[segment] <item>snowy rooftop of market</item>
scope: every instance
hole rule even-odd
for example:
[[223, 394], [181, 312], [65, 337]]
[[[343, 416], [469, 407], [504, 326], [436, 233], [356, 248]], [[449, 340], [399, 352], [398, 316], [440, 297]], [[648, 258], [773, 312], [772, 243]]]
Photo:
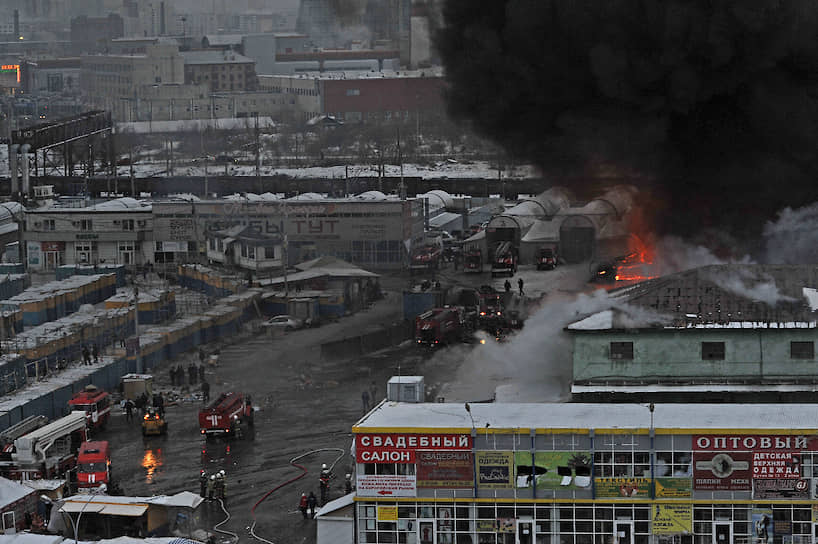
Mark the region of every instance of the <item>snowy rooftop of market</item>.
[[82, 286], [91, 284], [99, 280], [105, 274], [98, 274], [96, 275], [79, 275], [71, 276], [62, 280], [58, 280], [30, 287], [21, 293], [3, 301], [0, 301], [3, 304], [19, 304], [27, 302], [42, 300], [52, 297], [56, 294], [63, 292], [72, 291]]
[[[651, 414], [647, 404], [563, 403], [472, 403], [468, 413], [464, 403], [409, 403], [384, 401], [355, 424], [353, 432], [404, 432], [408, 429], [424, 429], [430, 432], [461, 432], [475, 428], [481, 433], [504, 429], [533, 429], [594, 430], [602, 434], [607, 429], [647, 430], [651, 428]], [[769, 429], [808, 430], [814, 434], [818, 415], [818, 404], [656, 404], [653, 416], [653, 428], [672, 430]]]
[[99, 362], [88, 365], [79, 365], [67, 368], [58, 374], [51, 375], [40, 381], [33, 381], [28, 383], [25, 388], [16, 390], [10, 394], [0, 397], [0, 413], [8, 412], [18, 408], [33, 400], [80, 381], [114, 361], [112, 357], [101, 356]]

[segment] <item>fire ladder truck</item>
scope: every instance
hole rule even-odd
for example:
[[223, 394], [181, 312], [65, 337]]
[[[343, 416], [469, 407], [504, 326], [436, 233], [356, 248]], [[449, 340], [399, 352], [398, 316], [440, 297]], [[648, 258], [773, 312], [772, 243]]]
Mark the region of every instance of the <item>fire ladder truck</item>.
[[46, 479], [59, 476], [75, 466], [79, 447], [86, 440], [86, 413], [75, 410], [68, 415], [42, 427], [36, 429], [14, 440], [14, 449], [10, 460], [0, 461], [0, 474], [12, 479]]

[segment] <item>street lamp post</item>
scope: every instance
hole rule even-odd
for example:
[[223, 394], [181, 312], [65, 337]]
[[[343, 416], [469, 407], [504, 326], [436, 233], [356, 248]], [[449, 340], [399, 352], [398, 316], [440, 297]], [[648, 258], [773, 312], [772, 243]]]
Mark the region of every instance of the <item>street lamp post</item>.
[[[69, 519], [74, 536], [75, 544], [78, 544], [78, 534], [81, 517], [85, 509], [95, 496], [107, 491], [107, 485], [103, 483], [98, 487], [89, 493], [88, 499], [83, 504], [77, 516], [76, 523], [68, 512], [60, 512]], [[55, 501], [46, 495], [41, 495], [40, 498], [45, 503], [62, 508], [66, 501], [64, 500]]]

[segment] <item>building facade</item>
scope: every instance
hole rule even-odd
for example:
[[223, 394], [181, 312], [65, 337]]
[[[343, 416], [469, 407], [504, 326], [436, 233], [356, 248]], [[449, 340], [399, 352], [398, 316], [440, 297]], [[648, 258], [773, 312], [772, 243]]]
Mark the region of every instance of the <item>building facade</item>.
[[52, 270], [59, 266], [74, 264], [121, 264], [131, 267], [139, 266], [154, 261], [155, 246], [153, 240], [151, 207], [141, 205], [131, 198], [121, 198], [94, 206], [78, 208], [39, 208], [25, 212], [25, 230], [22, 237], [25, 245], [27, 266], [35, 271]]
[[604, 544], [693, 543], [697, 544], [813, 542], [818, 532], [816, 485], [818, 474], [818, 433], [813, 424], [818, 413], [818, 405], [677, 405], [541, 404], [416, 404], [384, 401], [353, 427], [356, 474], [354, 542], [413, 542], [421, 544]]
[[184, 71], [185, 83], [190, 84], [205, 85], [210, 92], [229, 91], [252, 91], [258, 88], [255, 67], [255, 62], [251, 59], [233, 51], [198, 50], [182, 52], [181, 54], [184, 60]]
[[[365, 201], [320, 199], [310, 200], [265, 200], [202, 201], [189, 203], [167, 202], [153, 202], [153, 232], [156, 245], [168, 247], [184, 246], [184, 251], [156, 254], [156, 262], [192, 262], [188, 248], [203, 247], [209, 234], [242, 225], [269, 237], [286, 236], [286, 260], [290, 265], [318, 256], [333, 256], [365, 268], [386, 269], [401, 269], [406, 263], [406, 248], [423, 233], [422, 201], [414, 200]], [[277, 259], [279, 254], [273, 253], [272, 259]]]

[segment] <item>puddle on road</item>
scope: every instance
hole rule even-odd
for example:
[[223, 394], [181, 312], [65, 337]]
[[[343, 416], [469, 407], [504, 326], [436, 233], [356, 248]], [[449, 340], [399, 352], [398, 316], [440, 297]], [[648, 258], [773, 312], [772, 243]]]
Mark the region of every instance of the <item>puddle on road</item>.
[[149, 484], [154, 483], [154, 478], [164, 464], [162, 451], [160, 447], [156, 449], [147, 449], [144, 454], [140, 465], [145, 469], [145, 483]]

